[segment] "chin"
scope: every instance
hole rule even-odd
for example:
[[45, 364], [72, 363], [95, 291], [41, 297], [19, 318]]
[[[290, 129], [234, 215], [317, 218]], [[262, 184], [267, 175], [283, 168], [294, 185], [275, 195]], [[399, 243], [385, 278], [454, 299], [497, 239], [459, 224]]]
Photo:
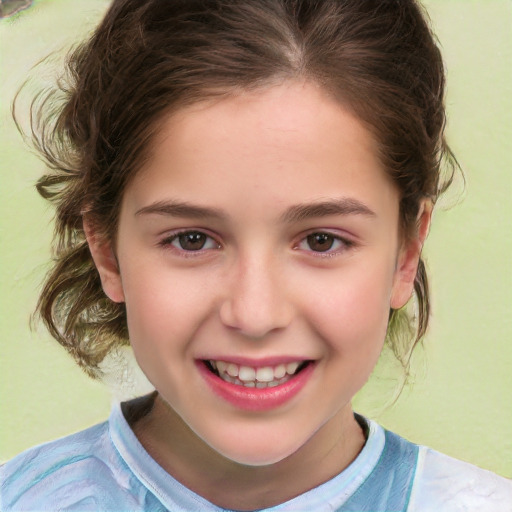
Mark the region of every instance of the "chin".
[[266, 466], [278, 463], [289, 457], [299, 450], [303, 443], [298, 440], [294, 443], [282, 441], [288, 436], [273, 436], [266, 433], [266, 435], [251, 433], [246, 431], [246, 435], [239, 436], [233, 435], [227, 436], [222, 439], [211, 439], [210, 441], [203, 439], [212, 449], [223, 457], [238, 464], [246, 466]]

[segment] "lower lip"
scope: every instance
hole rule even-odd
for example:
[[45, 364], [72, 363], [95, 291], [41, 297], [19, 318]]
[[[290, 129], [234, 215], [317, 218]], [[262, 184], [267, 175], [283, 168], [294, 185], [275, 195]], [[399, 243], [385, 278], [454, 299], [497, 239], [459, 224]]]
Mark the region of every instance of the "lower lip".
[[283, 384], [274, 387], [264, 388], [252, 388], [234, 384], [225, 381], [210, 371], [202, 361], [198, 361], [197, 365], [201, 374], [214, 393], [237, 408], [252, 411], [264, 411], [276, 408], [291, 400], [306, 384], [313, 372], [314, 364], [310, 363], [301, 371]]

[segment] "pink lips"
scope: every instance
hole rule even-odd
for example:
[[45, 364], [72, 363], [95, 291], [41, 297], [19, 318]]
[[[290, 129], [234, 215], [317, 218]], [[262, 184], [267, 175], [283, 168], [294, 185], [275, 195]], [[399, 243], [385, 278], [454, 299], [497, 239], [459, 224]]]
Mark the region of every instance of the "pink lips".
[[279, 407], [294, 397], [305, 385], [309, 379], [314, 369], [314, 364], [310, 363], [302, 370], [286, 382], [278, 386], [260, 389], [247, 387], [230, 383], [225, 381], [213, 373], [208, 369], [203, 361], [197, 361], [197, 365], [200, 372], [212, 391], [218, 396], [240, 409], [254, 411], [264, 411]]

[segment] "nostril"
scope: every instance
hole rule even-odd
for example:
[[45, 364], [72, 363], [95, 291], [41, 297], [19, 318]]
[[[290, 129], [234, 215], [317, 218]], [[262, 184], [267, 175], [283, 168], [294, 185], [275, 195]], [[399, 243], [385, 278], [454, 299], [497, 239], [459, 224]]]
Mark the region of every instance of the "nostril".
[[240, 271], [231, 285], [225, 290], [219, 305], [219, 313], [220, 319], [224, 326], [237, 331], [249, 339], [260, 340], [270, 333], [288, 327], [293, 317], [293, 301], [286, 293], [286, 288], [280, 285], [279, 279], [272, 275], [267, 268], [264, 273], [256, 267], [261, 267], [261, 260], [244, 272]]

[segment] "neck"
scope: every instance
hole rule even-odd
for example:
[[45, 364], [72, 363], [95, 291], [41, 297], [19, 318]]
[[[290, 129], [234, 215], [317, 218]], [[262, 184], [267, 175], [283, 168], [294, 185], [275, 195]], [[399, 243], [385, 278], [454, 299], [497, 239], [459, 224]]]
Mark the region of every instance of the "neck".
[[188, 488], [214, 504], [223, 508], [245, 511], [271, 507], [289, 500], [327, 481], [345, 469], [357, 456], [365, 442], [364, 434], [354, 417], [350, 407], [346, 407], [319, 429], [299, 450], [277, 463], [261, 466], [247, 466], [225, 458], [201, 440], [165, 402], [157, 395], [152, 409], [144, 416], [136, 421], [132, 427], [139, 440], [149, 454], [170, 474]]

